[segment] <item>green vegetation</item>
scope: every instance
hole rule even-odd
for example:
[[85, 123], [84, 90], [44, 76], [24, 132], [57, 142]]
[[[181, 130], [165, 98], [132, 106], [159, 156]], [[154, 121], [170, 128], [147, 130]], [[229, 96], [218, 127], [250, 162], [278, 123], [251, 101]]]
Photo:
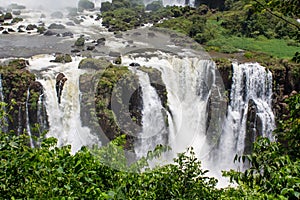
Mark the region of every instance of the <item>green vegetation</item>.
[[[133, 3], [127, 0], [113, 0], [112, 3], [105, 2], [101, 8], [103, 20], [103, 25], [113, 32], [124, 31], [138, 27], [148, 23], [152, 23], [158, 27], [171, 29], [184, 34], [192, 38], [197, 42], [205, 46], [208, 51], [218, 51], [224, 53], [236, 53], [242, 50], [264, 53], [277, 58], [287, 58], [291, 60], [299, 50], [300, 44], [300, 26], [296, 19], [300, 18], [299, 13], [299, 1], [295, 0], [282, 1], [276, 0], [265, 0], [261, 1], [253, 0], [244, 0], [240, 1], [230, 0], [226, 0], [224, 10], [218, 11], [213, 10], [205, 5], [200, 5], [196, 8], [186, 7], [170, 6], [163, 8], [160, 1], [155, 1], [147, 6], [146, 8], [139, 3]], [[145, 9], [153, 10], [149, 13]], [[223, 9], [223, 5], [219, 8]]]
[[[5, 199], [26, 199], [32, 198], [47, 199], [51, 198], [60, 199], [66, 198], [71, 199], [87, 198], [92, 199], [300, 199], [300, 159], [299, 155], [300, 149], [299, 139], [300, 133], [300, 95], [298, 94], [287, 100], [290, 112], [285, 121], [281, 121], [276, 132], [276, 137], [283, 142], [271, 142], [264, 138], [259, 139], [254, 145], [253, 153], [236, 159], [250, 163], [250, 168], [244, 172], [231, 171], [224, 174], [237, 182], [237, 187], [220, 189], [215, 188], [217, 180], [206, 176], [207, 171], [201, 170], [201, 164], [191, 149], [184, 153], [178, 154], [173, 163], [157, 167], [151, 170], [148, 167], [147, 161], [158, 157], [168, 148], [158, 146], [153, 152], [149, 152], [147, 157], [128, 165], [125, 157], [124, 146], [126, 142], [124, 134], [103, 147], [95, 147], [91, 149], [84, 147], [73, 156], [70, 152], [70, 146], [56, 147], [56, 138], [43, 139], [39, 148], [32, 148], [28, 147], [28, 137], [24, 135], [17, 136], [11, 133], [0, 133], [0, 196]], [[2, 110], [1, 116], [5, 115]]]

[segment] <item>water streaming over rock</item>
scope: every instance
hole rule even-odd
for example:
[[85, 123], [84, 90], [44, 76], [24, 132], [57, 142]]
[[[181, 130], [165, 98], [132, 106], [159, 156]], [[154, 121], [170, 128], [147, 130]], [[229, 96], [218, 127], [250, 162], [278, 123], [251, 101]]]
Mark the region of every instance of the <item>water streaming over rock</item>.
[[29, 137], [30, 146], [33, 147], [34, 147], [34, 144], [32, 136], [31, 127], [29, 116], [29, 103], [30, 93], [30, 89], [28, 88], [27, 92], [27, 96], [25, 104], [26, 112], [25, 110], [26, 114], [26, 127], [27, 133]]
[[[275, 122], [274, 115], [272, 111], [272, 73], [257, 63], [249, 63], [241, 64], [233, 63], [233, 70], [232, 87], [230, 97], [230, 103], [228, 107], [228, 113], [225, 122], [223, 134], [221, 138], [218, 154], [219, 157], [220, 169], [227, 169], [234, 168], [233, 161], [235, 155], [237, 154], [250, 153], [246, 145], [251, 145], [257, 136], [261, 136], [266, 137], [272, 140], [274, 139], [272, 133], [275, 126]], [[241, 170], [244, 168], [240, 165]]]
[[[40, 77], [38, 81], [43, 85], [49, 124], [50, 128], [49, 132], [46, 136], [50, 137], [54, 137], [58, 139], [58, 146], [70, 144], [72, 147], [72, 152], [74, 153], [79, 150], [82, 146], [89, 146], [95, 144], [99, 144], [98, 138], [90, 133], [89, 127], [84, 127], [81, 125], [80, 112], [80, 102], [79, 79], [80, 75], [84, 73], [84, 70], [78, 69], [78, 64], [82, 58], [78, 57], [73, 57], [73, 62], [64, 64], [58, 63], [50, 63], [49, 61], [54, 59], [54, 56], [44, 56], [34, 57], [30, 62], [29, 70], [37, 71], [38, 76]], [[61, 102], [59, 105], [56, 90], [56, 77], [59, 73], [63, 73], [68, 79], [65, 83], [62, 91]]]
[[[164, 53], [160, 53], [160, 55], [149, 58], [138, 57], [134, 59], [128, 57], [123, 59], [125, 63], [135, 62], [148, 67], [153, 67], [161, 71], [163, 83], [167, 89], [168, 105], [170, 112], [167, 114], [169, 127], [168, 144], [173, 150], [171, 157], [175, 156], [177, 152], [184, 152], [187, 148], [192, 146], [199, 158], [206, 158], [214, 145], [212, 141], [209, 141], [212, 136], [208, 134], [219, 134], [217, 133], [208, 133], [210, 124], [207, 120], [208, 115], [207, 110], [211, 93], [215, 85], [215, 66], [213, 62], [208, 60], [202, 60], [198, 58], [181, 58]], [[157, 145], [153, 139], [151, 146]], [[145, 97], [143, 94], [143, 101], [145, 101]], [[148, 81], [145, 79], [144, 84]], [[147, 149], [143, 150], [147, 152]]]
[[[8, 120], [6, 116], [2, 116], [4, 117], [1, 119], [0, 129], [4, 132], [8, 132], [7, 131]], [[1, 102], [5, 102], [3, 91], [2, 79], [2, 75], [0, 73], [0, 100]], [[5, 112], [3, 113], [6, 114], [6, 107], [5, 105], [1, 105], [1, 109]]]
[[137, 73], [139, 77], [139, 80], [142, 91], [143, 106], [142, 117], [142, 127], [143, 125], [142, 131], [139, 135], [134, 147], [137, 157], [141, 157], [147, 155], [148, 150], [154, 150], [157, 144], [167, 145], [165, 140], [167, 132], [167, 129], [163, 113], [164, 109], [162, 105], [161, 101], [155, 89], [151, 84], [148, 74], [137, 69]]

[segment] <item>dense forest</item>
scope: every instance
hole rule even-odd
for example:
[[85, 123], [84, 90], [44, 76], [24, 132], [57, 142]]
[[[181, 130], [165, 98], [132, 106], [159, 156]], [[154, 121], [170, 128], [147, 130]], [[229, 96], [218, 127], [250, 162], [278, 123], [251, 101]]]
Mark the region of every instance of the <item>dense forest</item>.
[[[258, 138], [253, 145], [252, 152], [246, 155], [237, 156], [233, 162], [245, 163], [249, 167], [244, 171], [224, 171], [223, 176], [229, 178], [232, 185], [225, 188], [216, 187], [218, 180], [207, 176], [208, 171], [202, 169], [201, 162], [196, 157], [191, 147], [177, 156], [172, 163], [150, 169], [148, 162], [159, 157], [163, 152], [168, 151], [169, 147], [160, 145], [145, 157], [133, 163], [127, 163], [125, 152], [126, 142], [126, 135], [121, 135], [111, 141], [108, 145], [101, 147], [95, 146], [91, 148], [83, 147], [76, 153], [72, 155], [70, 146], [57, 147], [57, 138], [44, 138], [46, 132], [34, 140], [39, 144], [36, 148], [30, 148], [28, 135], [19, 135], [1, 129], [0, 136], [0, 199], [300, 199], [300, 96], [297, 92], [284, 99], [286, 111], [276, 116], [275, 142], [262, 137]], [[295, 77], [299, 77], [300, 71], [300, 0], [232, 0], [218, 1], [212, 5], [205, 1], [196, 1], [196, 7], [163, 6], [161, 1], [154, 1], [146, 6], [139, 1], [121, 0], [113, 0], [112, 3], [106, 2], [102, 3], [98, 18], [103, 18], [102, 23], [108, 30], [117, 34], [150, 23], [155, 27], [171, 29], [190, 37], [203, 46], [217, 62], [223, 62], [229, 58], [236, 58], [242, 61], [258, 61], [271, 69], [288, 62], [291, 67]], [[2, 126], [12, 114], [13, 102], [9, 104], [2, 102], [0, 117]], [[79, 7], [90, 5], [87, 0], [80, 0]], [[36, 131], [39, 132], [39, 124], [36, 124]]]

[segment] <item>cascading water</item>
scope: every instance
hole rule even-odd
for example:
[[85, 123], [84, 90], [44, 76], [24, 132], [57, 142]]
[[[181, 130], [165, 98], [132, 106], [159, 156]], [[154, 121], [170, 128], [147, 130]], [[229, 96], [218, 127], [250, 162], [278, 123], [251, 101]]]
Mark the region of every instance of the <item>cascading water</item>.
[[47, 114], [45, 109], [44, 98], [44, 94], [41, 94], [39, 97], [37, 107], [37, 120], [40, 127], [39, 127], [41, 132], [46, 131], [48, 128], [47, 118], [46, 114]]
[[[43, 85], [49, 124], [50, 128], [49, 132], [47, 134], [48, 137], [54, 137], [58, 139], [58, 146], [70, 144], [72, 149], [70, 150], [74, 153], [79, 150], [83, 146], [89, 146], [95, 144], [99, 144], [98, 138], [90, 133], [89, 127], [82, 127], [80, 116], [80, 103], [79, 80], [80, 75], [84, 73], [84, 70], [78, 69], [78, 65], [81, 59], [82, 58], [76, 57], [71, 58], [75, 61], [70, 63], [60, 64], [55, 64], [48, 62], [55, 58], [52, 56], [40, 56], [30, 60], [29, 70], [39, 71], [38, 74], [41, 78], [38, 81]], [[68, 79], [64, 85], [61, 97], [61, 102], [59, 105], [56, 90], [56, 74], [63, 73]]]
[[260, 121], [259, 127], [254, 126], [256, 136], [259, 135], [273, 140], [272, 132], [275, 126], [275, 122], [274, 115], [272, 111], [272, 73], [257, 63], [251, 63], [241, 64], [233, 63], [233, 80], [230, 98], [230, 104], [228, 108], [228, 112], [223, 134], [220, 141], [219, 152], [218, 150], [219, 158], [220, 168], [223, 169], [237, 168], [233, 164], [233, 159], [236, 154], [240, 155], [245, 152], [245, 141], [247, 136], [246, 133], [250, 131], [250, 127], [247, 127], [247, 119], [249, 106], [249, 102], [253, 102], [256, 114], [255, 118]]
[[[184, 152], [187, 148], [192, 146], [199, 158], [206, 158], [211, 148], [207, 139], [207, 114], [206, 110], [208, 106], [211, 90], [214, 84], [215, 76], [214, 72], [215, 66], [212, 61], [204, 60], [197, 58], [181, 58], [160, 52], [160, 55], [149, 58], [138, 57], [134, 59], [125, 57], [123, 58], [123, 62], [126, 63], [136, 62], [147, 67], [153, 67], [161, 71], [163, 81], [167, 89], [168, 104], [170, 111], [168, 114], [169, 129], [168, 140], [168, 144], [173, 150], [171, 157], [175, 156], [177, 152]], [[158, 145], [155, 140], [151, 140], [151, 147]], [[144, 124], [150, 123], [153, 118], [149, 118], [150, 122], [143, 121]], [[143, 80], [144, 85], [149, 80]], [[151, 149], [145, 149], [142, 151], [146, 152]], [[163, 118], [161, 122], [162, 125], [164, 123]], [[146, 100], [143, 94], [143, 101]], [[147, 118], [143, 118], [145, 121]]]
[[[7, 127], [8, 121], [6, 116], [2, 116], [4, 117], [1, 119], [0, 119], [1, 121], [0, 128], [3, 132], [7, 132]], [[2, 80], [2, 76], [0, 73], [0, 100], [1, 102], [5, 102], [4, 99], [3, 89]], [[1, 109], [5, 112], [3, 113], [6, 114], [6, 107], [5, 105], [1, 105]]]
[[26, 125], [27, 133], [29, 137], [30, 145], [32, 147], [34, 147], [34, 145], [32, 137], [30, 124], [29, 113], [29, 109], [28, 107], [30, 95], [30, 91], [28, 88], [27, 92], [27, 96], [25, 104], [26, 110]]
[[151, 86], [150, 80], [148, 74], [137, 69], [137, 74], [139, 77], [139, 81], [141, 86], [142, 92], [143, 103], [142, 120], [142, 127], [143, 125], [142, 132], [139, 136], [134, 148], [136, 153], [137, 157], [141, 157], [147, 155], [148, 150], [153, 150], [159, 144], [165, 145], [164, 137], [166, 136], [167, 130], [164, 118], [162, 111], [164, 110], [160, 99], [154, 87]]

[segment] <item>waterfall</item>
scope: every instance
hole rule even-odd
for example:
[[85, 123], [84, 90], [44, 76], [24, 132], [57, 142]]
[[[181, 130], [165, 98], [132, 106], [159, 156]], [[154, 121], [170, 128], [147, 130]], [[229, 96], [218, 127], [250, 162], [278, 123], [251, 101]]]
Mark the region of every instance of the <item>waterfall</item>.
[[167, 132], [166, 126], [164, 118], [162, 111], [164, 110], [160, 99], [154, 87], [151, 86], [150, 80], [148, 74], [137, 69], [137, 73], [139, 77], [139, 80], [142, 91], [143, 102], [142, 121], [142, 132], [139, 136], [134, 148], [137, 156], [138, 157], [146, 156], [148, 151], [155, 149], [156, 145], [160, 144], [165, 145], [164, 138]]
[[[8, 128], [7, 129], [8, 121], [6, 114], [7, 114], [6, 111], [6, 107], [5, 105], [1, 105], [1, 108], [4, 112], [4, 116], [1, 116], [4, 118], [0, 119], [1, 121], [0, 127], [3, 132], [7, 132]], [[0, 73], [0, 101], [4, 103], [5, 101], [3, 91], [2, 79], [2, 75]]]
[[[136, 57], [134, 59], [131, 57], [123, 57], [123, 63], [128, 63], [136, 62], [144, 66], [158, 69], [161, 73], [162, 79], [167, 89], [168, 105], [170, 113], [167, 113], [169, 126], [168, 129], [169, 133], [167, 138], [168, 144], [173, 150], [171, 157], [176, 156], [177, 153], [184, 152], [187, 148], [192, 146], [194, 150], [199, 158], [206, 158], [211, 150], [212, 146], [209, 145], [207, 129], [210, 125], [207, 121], [207, 109], [212, 88], [215, 87], [215, 66], [213, 62], [208, 60], [202, 60], [199, 58], [181, 58], [160, 52], [159, 54], [150, 58]], [[143, 124], [151, 123], [152, 118], [146, 123], [147, 118], [143, 117]], [[141, 80], [146, 85], [149, 80]], [[146, 96], [143, 95], [143, 101], [146, 101]], [[154, 123], [164, 124], [164, 121]], [[157, 144], [151, 144], [151, 146], [159, 145]], [[148, 97], [149, 99], [150, 92], [148, 92]], [[155, 128], [159, 128], [157, 125]]]
[[44, 132], [44, 131], [48, 130], [47, 116], [46, 116], [47, 114], [45, 108], [44, 97], [44, 93], [40, 94], [39, 97], [37, 107], [37, 121], [40, 126], [39, 129], [40, 127], [40, 132]]
[[34, 145], [32, 137], [30, 124], [29, 113], [29, 109], [28, 107], [30, 95], [30, 89], [28, 88], [27, 92], [27, 96], [25, 104], [26, 108], [26, 126], [27, 132], [29, 137], [30, 145], [33, 149]]
[[[255, 131], [255, 137], [259, 135], [273, 140], [272, 132], [275, 126], [275, 122], [274, 115], [272, 111], [272, 73], [257, 63], [251, 63], [241, 64], [233, 63], [233, 70], [232, 87], [230, 97], [230, 104], [228, 108], [228, 112], [223, 135], [220, 141], [219, 154], [220, 159], [218, 163], [222, 163], [222, 169], [228, 169], [238, 167], [233, 165], [233, 159], [236, 154], [240, 155], [245, 152], [246, 138], [251, 136], [247, 135], [250, 131]], [[255, 121], [259, 120], [258, 124], [252, 124], [252, 127], [247, 127], [247, 117], [251, 113], [248, 113], [250, 102], [255, 108]], [[252, 138], [253, 142], [255, 138]]]
[[[46, 106], [49, 124], [50, 129], [46, 136], [49, 137], [54, 137], [58, 139], [58, 146], [66, 145], [70, 144], [72, 153], [74, 153], [79, 150], [83, 146], [90, 146], [94, 144], [99, 144], [98, 138], [90, 133], [90, 128], [82, 126], [80, 116], [80, 101], [79, 78], [81, 74], [85, 73], [83, 69], [78, 69], [78, 65], [82, 58], [80, 57], [73, 57], [73, 62], [67, 63], [50, 63], [49, 61], [55, 58], [52, 56], [45, 55], [41, 56], [38, 56], [31, 59], [29, 69], [36, 72], [40, 78], [38, 80], [43, 86], [44, 90], [45, 106]], [[67, 80], [64, 85], [61, 97], [61, 102], [59, 105], [56, 90], [56, 75], [62, 73], [66, 76]]]
[[22, 107], [20, 104], [18, 107], [18, 127], [17, 131], [18, 135], [21, 135], [22, 133], [22, 126], [23, 128], [22, 123]]
[[[195, 1], [193, 0], [162, 0], [163, 6], [174, 6], [172, 5], [181, 6], [186, 6], [188, 4], [189, 6], [193, 6], [195, 5]], [[153, 1], [157, 1], [155, 0], [144, 0], [144, 2], [146, 5], [153, 2]]]

